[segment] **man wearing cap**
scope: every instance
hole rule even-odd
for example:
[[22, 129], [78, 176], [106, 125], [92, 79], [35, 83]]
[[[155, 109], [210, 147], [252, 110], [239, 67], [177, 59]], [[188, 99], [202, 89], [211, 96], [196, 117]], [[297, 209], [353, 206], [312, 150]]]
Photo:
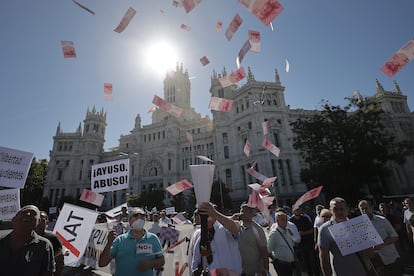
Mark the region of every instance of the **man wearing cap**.
[[253, 218], [256, 214], [258, 210], [249, 206], [248, 204], [242, 204], [240, 211], [239, 218], [242, 222], [239, 238], [239, 248], [242, 261], [243, 273], [242, 275], [248, 276], [261, 275], [267, 275], [269, 271], [269, 257], [267, 249], [267, 240], [264, 231], [260, 225], [253, 221]]
[[111, 260], [115, 258], [116, 267], [115, 272], [115, 276], [126, 276], [130, 275], [151, 276], [153, 275], [153, 269], [160, 269], [164, 265], [165, 261], [159, 239], [155, 234], [148, 232], [144, 229], [145, 221], [145, 211], [140, 208], [134, 208], [130, 211], [129, 218], [130, 229], [127, 233], [117, 236], [116, 235], [115, 231], [111, 230], [108, 235], [108, 241], [103, 251], [100, 256], [99, 263], [101, 267], [108, 265]]
[[40, 211], [35, 205], [28, 205], [21, 208], [13, 218], [12, 221], [13, 228], [12, 232], [0, 239], [0, 275], [19, 275], [42, 276], [51, 276], [55, 270], [55, 263], [53, 247], [49, 240], [38, 235], [35, 231], [40, 219]]

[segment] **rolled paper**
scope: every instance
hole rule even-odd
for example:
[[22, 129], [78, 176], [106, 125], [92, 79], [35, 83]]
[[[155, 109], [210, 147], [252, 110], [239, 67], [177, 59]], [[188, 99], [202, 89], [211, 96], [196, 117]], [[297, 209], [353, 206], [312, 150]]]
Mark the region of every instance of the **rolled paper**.
[[214, 175], [215, 165], [209, 164], [202, 164], [200, 165], [190, 165], [190, 169], [193, 181], [193, 183], [197, 204], [204, 202], [209, 202], [210, 200], [211, 193]]

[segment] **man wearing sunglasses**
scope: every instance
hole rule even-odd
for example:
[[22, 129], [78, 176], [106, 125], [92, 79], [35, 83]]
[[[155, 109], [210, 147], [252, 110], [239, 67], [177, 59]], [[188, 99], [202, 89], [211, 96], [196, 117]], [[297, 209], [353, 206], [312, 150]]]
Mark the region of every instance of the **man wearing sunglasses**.
[[117, 236], [116, 235], [115, 231], [111, 230], [108, 235], [108, 241], [103, 251], [100, 256], [99, 263], [101, 267], [108, 265], [111, 260], [115, 258], [116, 267], [115, 272], [115, 276], [123, 276], [132, 275], [149, 276], [153, 276], [153, 269], [160, 269], [164, 265], [165, 261], [162, 251], [162, 247], [158, 238], [155, 234], [149, 232], [144, 229], [145, 221], [145, 211], [140, 208], [133, 208], [129, 214], [129, 219], [130, 229], [127, 233]]

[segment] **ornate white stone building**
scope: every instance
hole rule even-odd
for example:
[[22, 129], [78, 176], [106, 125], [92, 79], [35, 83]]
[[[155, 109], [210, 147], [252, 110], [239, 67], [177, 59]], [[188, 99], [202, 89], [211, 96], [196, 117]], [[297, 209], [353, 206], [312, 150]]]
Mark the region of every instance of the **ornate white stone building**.
[[[48, 198], [52, 206], [56, 205], [63, 196], [69, 195], [78, 198], [84, 188], [90, 188], [91, 165], [123, 158], [130, 158], [130, 189], [115, 192], [115, 206], [125, 202], [127, 194], [136, 194], [153, 189], [162, 189], [182, 179], [192, 180], [188, 165], [202, 162], [196, 155], [207, 156], [215, 161], [216, 169], [216, 180], [220, 179], [231, 191], [230, 196], [236, 203], [247, 200], [249, 192], [248, 184], [258, 182], [245, 171], [257, 160], [256, 170], [269, 177], [278, 176], [278, 181], [274, 183], [273, 192], [277, 194], [278, 204], [291, 204], [306, 191], [306, 185], [300, 180], [300, 170], [304, 165], [299, 154], [292, 146], [293, 133], [289, 123], [299, 117], [311, 115], [315, 112], [301, 109], [291, 109], [285, 104], [284, 90], [276, 70], [274, 82], [256, 81], [252, 72], [248, 70], [247, 83], [240, 87], [234, 86], [222, 88], [218, 81], [221, 76], [227, 74], [225, 70], [220, 74], [212, 72], [210, 94], [217, 97], [232, 99], [233, 105], [230, 112], [222, 112], [212, 111], [213, 118], [203, 117], [191, 107], [191, 91], [188, 73], [181, 65], [167, 74], [164, 83], [164, 99], [184, 109], [183, 117], [177, 118], [159, 109], [152, 114], [152, 124], [142, 126], [139, 113], [135, 119], [135, 125], [128, 135], [121, 135], [119, 146], [111, 151], [104, 151], [106, 120], [106, 112], [94, 109], [88, 110], [84, 121], [75, 132], [63, 132], [59, 122], [50, 156], [45, 187], [43, 196]], [[377, 80], [377, 91], [374, 97], [386, 112], [392, 113], [393, 121], [391, 127], [399, 139], [414, 139], [414, 117], [407, 106], [407, 97], [402, 94], [396, 82], [394, 92], [385, 91]], [[414, 188], [414, 163], [412, 157], [402, 166], [391, 164], [394, 175], [383, 184], [391, 186], [394, 193], [403, 193], [412, 192]], [[265, 137], [279, 147], [281, 152], [278, 158], [261, 146], [264, 136], [261, 123], [268, 120], [269, 132]], [[251, 142], [252, 147], [249, 158], [244, 154], [243, 149], [247, 138]], [[193, 135], [193, 146], [187, 140], [187, 131]], [[166, 192], [166, 205], [172, 197]], [[109, 195], [106, 204], [110, 205]]]

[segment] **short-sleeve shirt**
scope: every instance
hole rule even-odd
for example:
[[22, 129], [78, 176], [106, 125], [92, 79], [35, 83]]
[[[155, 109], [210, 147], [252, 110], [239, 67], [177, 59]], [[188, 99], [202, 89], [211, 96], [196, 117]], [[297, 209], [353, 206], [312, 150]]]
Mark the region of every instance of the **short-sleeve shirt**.
[[24, 244], [25, 245], [14, 252], [10, 246], [10, 241], [11, 233], [0, 239], [0, 275], [17, 276], [40, 276], [47, 272], [53, 272], [55, 269], [55, 264], [53, 248], [50, 241], [40, 236], [33, 231], [31, 240]]
[[116, 266], [115, 271], [115, 276], [153, 276], [153, 270], [149, 269], [143, 272], [139, 272], [138, 269], [139, 263], [144, 260], [159, 258], [163, 256], [160, 241], [156, 235], [147, 231], [140, 240], [135, 239], [130, 229], [127, 233], [118, 236], [114, 241], [110, 250], [110, 256], [114, 258]]
[[249, 275], [255, 275], [255, 272], [259, 274], [264, 271], [264, 267], [263, 260], [262, 251], [261, 247], [267, 247], [267, 242], [265, 234], [263, 229], [256, 223], [252, 221], [252, 224], [241, 231], [239, 237], [239, 248], [242, 262], [243, 272]]
[[406, 209], [404, 212], [404, 221], [403, 221], [404, 223], [414, 227], [414, 212], [409, 210], [410, 209]]
[[369, 263], [362, 255], [358, 256], [357, 253], [350, 254], [343, 257], [334, 239], [329, 231], [329, 227], [337, 223], [333, 220], [331, 220], [323, 224], [320, 228], [318, 234], [318, 244], [321, 248], [329, 250], [330, 254], [330, 261], [333, 274], [338, 276], [359, 275], [366, 275], [366, 271], [364, 267], [362, 261], [366, 262], [366, 266]]
[[[371, 220], [374, 227], [377, 231], [383, 240], [390, 237], [398, 237], [398, 235], [393, 227], [389, 221], [385, 218], [381, 216], [377, 215], [373, 215], [373, 219]], [[385, 246], [378, 251], [378, 254], [385, 265], [387, 265], [393, 263], [399, 258], [399, 254], [397, 250], [396, 249], [395, 244], [390, 244]]]

